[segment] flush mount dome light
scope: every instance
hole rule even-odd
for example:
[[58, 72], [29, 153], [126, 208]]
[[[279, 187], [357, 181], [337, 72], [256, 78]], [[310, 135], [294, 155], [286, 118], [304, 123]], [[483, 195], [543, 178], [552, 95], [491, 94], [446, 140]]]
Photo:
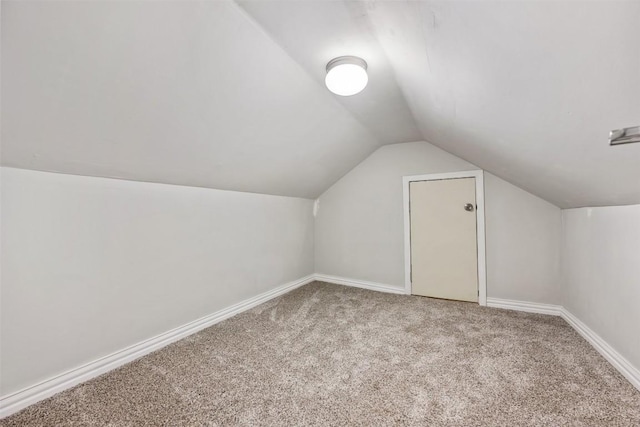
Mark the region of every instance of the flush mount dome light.
[[349, 96], [354, 95], [362, 91], [366, 86], [368, 82], [367, 68], [367, 64], [363, 59], [352, 56], [343, 56], [331, 60], [326, 67], [327, 74], [325, 80], [325, 84], [330, 91], [341, 96]]

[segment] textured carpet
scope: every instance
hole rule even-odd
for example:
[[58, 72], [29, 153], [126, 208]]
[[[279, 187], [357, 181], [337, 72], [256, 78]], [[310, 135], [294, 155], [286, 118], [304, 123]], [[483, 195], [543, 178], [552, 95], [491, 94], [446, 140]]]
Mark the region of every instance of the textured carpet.
[[26, 409], [0, 422], [2, 426], [63, 425], [330, 425], [529, 426], [533, 425], [640, 426], [640, 394], [560, 318], [480, 307], [474, 304], [379, 293], [323, 283], [313, 283], [216, 325], [118, 369]]

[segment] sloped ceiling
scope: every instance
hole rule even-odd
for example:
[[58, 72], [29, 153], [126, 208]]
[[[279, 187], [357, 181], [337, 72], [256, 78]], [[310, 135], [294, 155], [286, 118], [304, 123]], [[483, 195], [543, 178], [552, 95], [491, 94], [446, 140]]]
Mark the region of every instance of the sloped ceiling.
[[[323, 76], [321, 54], [359, 54], [365, 59], [383, 63], [380, 52], [369, 45], [369, 40], [376, 40], [388, 62], [424, 139], [561, 207], [589, 206], [640, 203], [640, 144], [610, 147], [607, 140], [610, 129], [640, 125], [640, 2], [468, 1], [430, 2], [426, 1], [304, 2], [243, 1], [239, 3], [319, 82]], [[393, 98], [378, 96], [377, 103], [385, 106]]]
[[234, 2], [156, 1], [2, 1], [2, 161], [4, 165], [50, 171], [302, 197], [315, 198], [384, 142], [312, 78]]
[[[610, 129], [640, 124], [640, 2], [571, 2], [287, 1], [243, 1], [237, 3], [214, 1], [194, 2], [2, 2], [2, 163], [18, 167], [315, 198], [380, 145], [424, 139], [562, 207], [640, 203], [640, 144], [609, 148], [606, 140]], [[346, 99], [334, 96], [323, 87], [324, 67], [331, 58], [347, 54], [362, 56], [369, 63], [370, 83], [363, 93]]]

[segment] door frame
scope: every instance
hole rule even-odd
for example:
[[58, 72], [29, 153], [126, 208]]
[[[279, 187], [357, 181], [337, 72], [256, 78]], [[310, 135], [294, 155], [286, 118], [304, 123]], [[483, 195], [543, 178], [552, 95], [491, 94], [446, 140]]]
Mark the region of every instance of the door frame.
[[476, 204], [477, 255], [478, 287], [479, 294], [478, 299], [479, 305], [486, 306], [487, 293], [486, 290], [486, 261], [485, 228], [484, 189], [484, 178], [482, 170], [472, 170], [468, 171], [420, 175], [403, 176], [403, 199], [404, 221], [404, 247], [405, 269], [405, 293], [410, 295], [412, 290], [411, 277], [411, 249], [410, 226], [410, 199], [409, 186], [411, 182], [420, 181], [427, 181], [442, 180], [464, 178], [475, 178]]

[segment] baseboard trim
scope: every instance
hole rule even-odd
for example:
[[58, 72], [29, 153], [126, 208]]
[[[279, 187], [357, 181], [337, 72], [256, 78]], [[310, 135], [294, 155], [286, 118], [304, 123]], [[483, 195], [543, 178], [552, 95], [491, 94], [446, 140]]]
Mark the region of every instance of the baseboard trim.
[[0, 419], [8, 416], [35, 403], [123, 365], [224, 320], [309, 283], [315, 280], [315, 275], [310, 275], [300, 279], [287, 283], [269, 291], [258, 295], [176, 328], [86, 364], [14, 393], [0, 397]]
[[612, 347], [603, 339], [585, 324], [566, 309], [562, 307], [561, 314], [562, 318], [571, 326], [588, 342], [615, 368], [634, 386], [640, 391], [640, 370], [634, 366], [624, 357]]
[[[396, 294], [405, 294], [405, 289], [378, 283], [321, 274], [312, 274], [241, 302], [121, 350], [9, 395], [0, 397], [0, 420], [35, 403], [123, 365], [224, 320], [311, 282], [318, 281]], [[560, 316], [586, 340], [616, 369], [635, 387], [640, 391], [640, 370], [633, 365], [586, 325], [562, 306], [494, 298], [487, 298], [487, 306], [497, 308], [534, 313]]]
[[318, 281], [326, 282], [341, 285], [366, 289], [375, 291], [398, 294], [406, 294], [404, 287], [402, 288], [379, 283], [366, 281], [347, 278], [322, 274], [315, 274], [314, 279]]
[[562, 307], [558, 305], [547, 304], [543, 303], [537, 303], [495, 298], [487, 298], [487, 306], [489, 307], [534, 313], [559, 316], [561, 315]]

